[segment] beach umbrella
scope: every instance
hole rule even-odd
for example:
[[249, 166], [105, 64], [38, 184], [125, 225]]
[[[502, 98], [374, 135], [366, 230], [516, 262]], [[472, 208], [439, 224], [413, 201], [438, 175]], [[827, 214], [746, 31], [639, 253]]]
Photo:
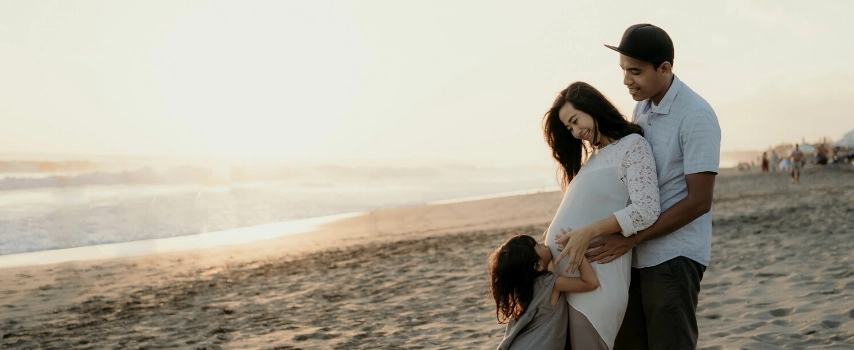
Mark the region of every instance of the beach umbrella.
[[812, 154], [816, 152], [816, 147], [808, 144], [800, 144], [799, 146], [799, 150], [805, 154]]
[[854, 148], [854, 130], [853, 130], [851, 131], [850, 131], [846, 134], [838, 141], [833, 144], [834, 147], [841, 147]]

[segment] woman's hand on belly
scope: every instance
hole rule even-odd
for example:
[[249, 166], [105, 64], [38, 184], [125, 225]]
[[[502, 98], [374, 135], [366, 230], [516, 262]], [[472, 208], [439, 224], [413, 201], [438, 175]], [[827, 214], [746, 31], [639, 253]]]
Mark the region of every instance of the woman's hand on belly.
[[585, 253], [589, 248], [591, 240], [597, 237], [608, 234], [622, 231], [619, 223], [614, 215], [611, 216], [573, 231], [566, 236], [560, 238], [561, 241], [557, 241], [558, 244], [563, 244], [566, 246], [556, 260], [559, 261], [565, 256], [569, 256], [569, 262], [566, 270], [572, 272], [576, 271], [581, 263]]
[[568, 230], [561, 228], [560, 230], [563, 235], [556, 237], [556, 242], [559, 247], [563, 245], [562, 253], [554, 260], [556, 263], [561, 261], [565, 257], [569, 257], [569, 261], [563, 273], [575, 273], [583, 261], [580, 259], [586, 259], [584, 254], [588, 247], [593, 236], [591, 234], [586, 227], [576, 231]]

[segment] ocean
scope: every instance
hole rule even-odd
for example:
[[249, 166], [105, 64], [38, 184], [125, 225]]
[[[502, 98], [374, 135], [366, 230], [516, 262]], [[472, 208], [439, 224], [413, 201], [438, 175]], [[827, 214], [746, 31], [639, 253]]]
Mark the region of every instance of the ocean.
[[485, 167], [464, 165], [426, 166], [381, 166], [297, 165], [273, 161], [241, 161], [229, 162], [195, 159], [184, 159], [117, 157], [26, 156], [2, 155], [0, 159], [0, 255], [7, 259], [12, 255], [73, 248], [94, 247], [127, 242], [170, 239], [178, 245], [178, 238], [203, 234], [208, 239], [225, 239], [232, 242], [249, 241], [297, 231], [288, 228], [368, 211], [515, 194], [558, 190], [553, 166]]
[[[0, 266], [39, 264], [89, 258], [126, 256], [248, 242], [307, 231], [319, 224], [375, 210], [436, 204], [557, 190], [554, 165], [493, 167], [467, 165], [409, 166], [300, 165], [268, 160], [217, 161], [204, 159], [98, 156], [0, 155]], [[733, 166], [738, 156], [752, 158], [752, 154], [722, 154], [721, 167]]]

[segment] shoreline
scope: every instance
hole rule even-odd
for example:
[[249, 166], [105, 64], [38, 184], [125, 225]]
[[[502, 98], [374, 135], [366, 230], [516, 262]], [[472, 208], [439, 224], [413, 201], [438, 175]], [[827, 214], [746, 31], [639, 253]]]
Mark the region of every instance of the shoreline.
[[421, 204], [371, 211], [342, 213], [248, 226], [189, 235], [121, 242], [57, 249], [0, 255], [0, 269], [36, 265], [44, 265], [77, 261], [116, 259], [139, 256], [188, 251], [225, 246], [246, 244], [293, 235], [310, 234], [318, 231], [321, 226], [339, 221], [380, 211], [452, 204], [553, 192], [554, 190], [530, 189], [433, 201]]
[[292, 235], [311, 233], [324, 224], [366, 214], [359, 212], [354, 212], [282, 222], [265, 224], [204, 233], [163, 238], [94, 245], [60, 249], [0, 255], [0, 269], [6, 268], [56, 264], [70, 262], [128, 258], [131, 257], [191, 251], [245, 244]]
[[[14, 349], [45, 348], [156, 348], [163, 347], [289, 349], [326, 348], [357, 349], [388, 348], [495, 348], [505, 327], [496, 323], [494, 306], [487, 296], [486, 256], [510, 236], [520, 233], [537, 237], [550, 222], [562, 196], [556, 192], [441, 205], [383, 210], [322, 225], [316, 234], [287, 236], [249, 244], [135, 257], [0, 269], [0, 299], [0, 347]], [[714, 192], [712, 260], [702, 281], [698, 317], [701, 349], [806, 347], [854, 348], [854, 221], [854, 170], [847, 168], [806, 168], [800, 185], [791, 185], [787, 174], [738, 173], [719, 177]]]
[[[324, 222], [356, 215], [364, 215], [371, 212], [396, 209], [448, 204], [559, 191], [556, 184], [553, 188], [532, 188], [521, 190], [505, 191], [481, 195], [459, 197], [381, 209], [339, 213], [274, 222], [263, 223], [208, 232], [157, 238], [96, 244], [92, 245], [4, 254], [0, 254], [0, 268], [33, 264], [57, 263], [81, 260], [120, 258], [124, 257], [208, 248], [221, 245], [250, 243], [256, 241], [294, 234], [311, 233], [313, 228], [306, 227], [306, 223]], [[247, 234], [258, 238], [238, 237], [231, 240], [224, 236], [233, 233]], [[742, 173], [733, 168], [720, 168], [721, 175]], [[207, 243], [209, 239], [218, 241], [214, 244]], [[281, 232], [275, 233], [276, 228]]]
[[[141, 240], [110, 243], [8, 254], [0, 254], [0, 269], [33, 265], [41, 265], [77, 261], [115, 259], [138, 256], [205, 249], [236, 244], [244, 244], [298, 234], [309, 234], [316, 231], [318, 226], [322, 224], [379, 211], [451, 204], [528, 195], [559, 192], [559, 189], [538, 189], [508, 191], [491, 194], [463, 197], [432, 201], [421, 204], [369, 211], [340, 213], [240, 227], [196, 234]], [[742, 174], [735, 168], [720, 168], [720, 175]]]
[[[473, 203], [482, 203], [486, 205], [472, 205], [477, 208], [489, 207], [489, 202], [507, 200], [515, 197], [526, 198], [522, 202], [530, 202], [545, 198], [555, 199], [554, 210], [559, 203], [561, 194], [559, 190], [548, 190], [532, 189], [435, 201], [416, 205], [360, 212], [341, 213], [230, 229], [189, 235], [50, 250], [0, 255], [0, 272], [4, 269], [81, 262], [87, 262], [193, 252], [195, 251], [240, 249], [255, 246], [263, 246], [266, 241], [286, 240], [306, 244], [312, 247], [300, 247], [284, 253], [288, 255], [300, 254], [328, 247], [317, 237], [339, 238], [346, 242], [371, 241], [389, 241], [387, 236], [376, 223], [385, 217], [406, 216], [408, 212], [431, 211], [430, 207], [436, 207], [438, 211], [457, 211], [456, 206], [468, 206]], [[736, 168], [720, 168], [718, 180], [732, 177], [757, 176], [779, 177], [788, 173], [780, 172], [762, 173], [758, 171], [742, 171]], [[538, 218], [550, 222], [552, 218], [540, 209]], [[444, 225], [441, 229], [452, 233], [461, 231]], [[854, 171], [854, 167], [843, 165], [836, 170]], [[820, 170], [815, 167], [805, 169], [805, 173]], [[715, 201], [726, 196], [715, 193]], [[525, 224], [538, 223], [534, 220], [527, 220]], [[346, 234], [335, 234], [336, 229]], [[377, 231], [372, 234], [364, 234], [368, 231]], [[354, 236], [350, 234], [355, 232], [362, 232]], [[476, 225], [469, 223], [463, 227]], [[407, 225], [417, 224], [410, 221]], [[478, 224], [484, 225], [486, 220]]]
[[[118, 259], [141, 256], [173, 253], [249, 244], [292, 235], [307, 235], [321, 231], [321, 227], [326, 224], [333, 224], [338, 221], [385, 211], [444, 205], [549, 193], [558, 193], [559, 190], [530, 189], [433, 201], [416, 205], [407, 206], [370, 211], [342, 213], [248, 226], [197, 234], [84, 246], [0, 255], [0, 269], [18, 267], [46, 265], [79, 261], [91, 261], [109, 259]], [[720, 169], [719, 176], [759, 174], [755, 171], [741, 171], [733, 167]]]

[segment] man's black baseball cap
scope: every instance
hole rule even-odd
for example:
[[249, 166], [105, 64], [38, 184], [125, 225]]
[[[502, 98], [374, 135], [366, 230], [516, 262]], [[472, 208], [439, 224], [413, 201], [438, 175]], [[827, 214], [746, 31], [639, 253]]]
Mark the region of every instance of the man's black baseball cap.
[[664, 30], [656, 26], [649, 24], [638, 24], [628, 27], [624, 33], [618, 48], [610, 45], [605, 46], [620, 53], [633, 58], [652, 63], [658, 63], [666, 61], [673, 63], [674, 55], [674, 49], [672, 40]]

